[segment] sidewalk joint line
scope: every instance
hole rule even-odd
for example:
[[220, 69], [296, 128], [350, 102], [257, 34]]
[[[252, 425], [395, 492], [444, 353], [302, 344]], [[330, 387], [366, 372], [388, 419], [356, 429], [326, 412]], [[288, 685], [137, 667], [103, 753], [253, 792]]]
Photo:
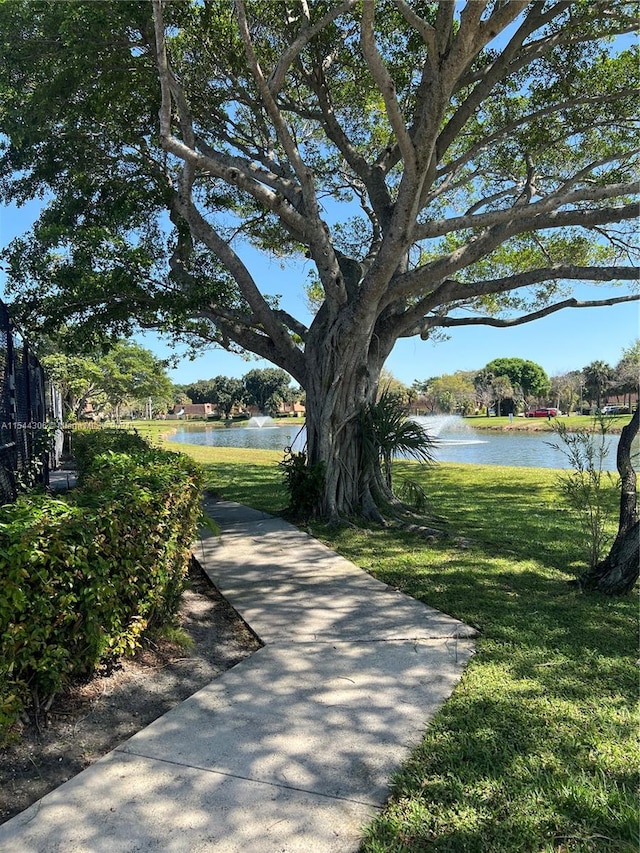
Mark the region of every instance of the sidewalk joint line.
[[261, 785], [266, 785], [286, 790], [294, 791], [333, 800], [338, 800], [378, 809], [381, 807], [372, 802], [349, 797], [324, 793], [314, 790], [271, 781], [263, 780], [197, 765], [182, 763], [178, 761], [149, 755], [131, 750], [124, 750], [117, 747], [112, 751], [122, 755], [130, 755], [150, 761], [156, 761], [178, 767], [186, 768]]

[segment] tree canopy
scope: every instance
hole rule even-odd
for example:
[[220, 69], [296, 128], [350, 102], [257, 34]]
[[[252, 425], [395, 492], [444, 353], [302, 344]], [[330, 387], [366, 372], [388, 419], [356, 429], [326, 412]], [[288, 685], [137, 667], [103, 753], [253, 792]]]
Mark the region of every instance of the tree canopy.
[[286, 371], [275, 368], [267, 368], [263, 369], [254, 369], [248, 372], [243, 378], [243, 383], [246, 393], [246, 400], [256, 406], [260, 412], [272, 415], [276, 414], [280, 403], [291, 400], [290, 378]]
[[613, 376], [613, 371], [610, 365], [601, 360], [596, 360], [583, 368], [584, 386], [584, 390], [585, 394], [589, 400], [595, 400], [597, 407], [600, 408], [602, 400], [605, 397]]
[[117, 342], [107, 354], [96, 353], [92, 356], [82, 356], [53, 351], [42, 356], [41, 360], [49, 378], [55, 383], [62, 395], [65, 418], [74, 419], [81, 417], [90, 402], [95, 414], [110, 406], [118, 418], [120, 407], [125, 403], [133, 402], [144, 403], [151, 397], [153, 408], [166, 408], [173, 398], [173, 385], [166, 373], [164, 365], [152, 352], [136, 343], [122, 340]]
[[621, 358], [615, 367], [612, 392], [616, 394], [637, 394], [640, 377], [640, 338], [633, 344], [627, 348], [623, 349]]
[[185, 392], [192, 403], [210, 403], [215, 404], [225, 417], [229, 417], [234, 406], [241, 404], [245, 400], [246, 390], [242, 380], [235, 378], [220, 375], [208, 380], [199, 380], [185, 387]]
[[[49, 200], [32, 233], [15, 242], [6, 258], [23, 324], [38, 327], [65, 319], [77, 323], [88, 339], [152, 326], [231, 349], [247, 349], [287, 371], [306, 391], [309, 464], [324, 461], [327, 473], [319, 511], [332, 516], [359, 510], [373, 516], [389, 493], [378, 470], [362, 464], [359, 412], [375, 400], [381, 367], [400, 336], [433, 337], [459, 325], [514, 326], [562, 309], [636, 299], [633, 226], [637, 211], [637, 57], [626, 36], [637, 26], [635, 3], [574, 0], [409, 3], [404, 0], [301, 0], [284, 5], [259, 0], [162, 3], [17, 0], [0, 5], [3, 65], [0, 71], [0, 191], [18, 202], [38, 195]], [[249, 268], [244, 251], [248, 244], [270, 255], [306, 257], [313, 268], [316, 313], [311, 320], [285, 311], [277, 294]], [[628, 283], [619, 296], [579, 301], [570, 294], [572, 282]]]
[[431, 378], [423, 382], [415, 381], [412, 388], [418, 397], [419, 402], [427, 405], [430, 411], [439, 411], [445, 413], [455, 413], [468, 414], [474, 411], [476, 403], [476, 391], [473, 381], [473, 371], [459, 371], [453, 374], [445, 374]]
[[486, 365], [485, 370], [496, 376], [507, 376], [513, 386], [517, 386], [522, 391], [525, 401], [530, 397], [541, 397], [549, 394], [550, 388], [550, 380], [543, 368], [535, 362], [518, 358], [497, 358]]

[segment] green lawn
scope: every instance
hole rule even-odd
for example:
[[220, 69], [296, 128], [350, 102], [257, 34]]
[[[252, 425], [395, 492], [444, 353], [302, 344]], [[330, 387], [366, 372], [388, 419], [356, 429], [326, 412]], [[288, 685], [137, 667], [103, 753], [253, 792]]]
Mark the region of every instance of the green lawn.
[[[480, 629], [477, 651], [454, 694], [430, 724], [421, 745], [394, 780], [392, 797], [378, 819], [366, 830], [365, 853], [413, 853], [443, 851], [454, 853], [540, 853], [550, 851], [637, 851], [639, 815], [637, 791], [640, 756], [638, 737], [637, 597], [614, 599], [577, 593], [566, 581], [584, 568], [584, 549], [578, 526], [560, 499], [553, 470], [443, 464], [427, 470], [409, 462], [396, 465], [396, 476], [411, 476], [423, 485], [436, 511], [446, 519], [448, 538], [434, 542], [394, 529], [312, 527], [318, 538], [387, 583]], [[275, 513], [287, 504], [275, 452], [180, 446], [204, 465], [211, 488], [229, 498]], [[618, 493], [610, 488], [611, 534], [615, 528]]]

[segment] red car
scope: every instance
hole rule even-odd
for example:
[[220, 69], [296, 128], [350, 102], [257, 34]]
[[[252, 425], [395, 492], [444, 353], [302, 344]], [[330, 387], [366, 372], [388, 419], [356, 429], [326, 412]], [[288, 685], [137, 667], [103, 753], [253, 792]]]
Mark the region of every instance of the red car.
[[556, 408], [542, 408], [535, 410], [526, 412], [524, 417], [555, 417], [560, 414], [560, 410]]

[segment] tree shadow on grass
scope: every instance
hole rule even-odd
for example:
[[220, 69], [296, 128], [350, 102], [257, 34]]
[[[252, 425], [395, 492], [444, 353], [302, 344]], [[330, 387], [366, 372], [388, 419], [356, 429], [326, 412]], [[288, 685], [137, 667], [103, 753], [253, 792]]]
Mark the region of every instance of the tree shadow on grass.
[[[597, 851], [637, 849], [637, 807], [633, 771], [619, 767], [606, 773], [587, 757], [594, 745], [584, 733], [585, 717], [578, 712], [568, 713], [566, 705], [553, 705], [535, 688], [523, 689], [519, 681], [495, 683], [483, 672], [465, 675], [466, 690], [455, 693], [429, 728], [423, 742], [396, 777], [391, 800], [385, 812], [374, 822], [370, 835], [378, 844], [365, 843], [363, 851], [438, 851], [474, 853], [553, 850]], [[630, 738], [628, 726], [619, 724], [619, 739]]]

